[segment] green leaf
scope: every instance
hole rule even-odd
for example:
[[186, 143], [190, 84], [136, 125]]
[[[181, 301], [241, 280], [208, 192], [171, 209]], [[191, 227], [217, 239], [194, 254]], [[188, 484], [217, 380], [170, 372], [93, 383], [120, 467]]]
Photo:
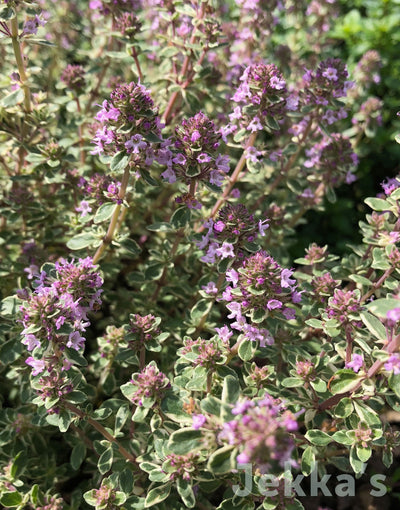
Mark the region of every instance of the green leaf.
[[214, 475], [220, 475], [228, 473], [235, 468], [235, 463], [232, 454], [234, 446], [230, 445], [227, 445], [215, 451], [210, 457], [207, 464], [207, 469], [211, 471]]
[[285, 506], [285, 510], [304, 510], [304, 507], [300, 501], [296, 499], [295, 499], [291, 502], [286, 504]]
[[91, 232], [86, 232], [78, 234], [70, 239], [67, 243], [67, 247], [72, 250], [79, 250], [91, 246], [94, 242], [98, 240], [97, 236]]
[[306, 321], [305, 322], [305, 323], [313, 328], [318, 329], [323, 329], [324, 325], [324, 322], [318, 319], [310, 319]]
[[22, 474], [25, 469], [27, 465], [27, 461], [28, 461], [26, 454], [24, 451], [20, 451], [20, 452], [16, 454], [12, 462], [10, 469], [10, 475], [12, 479], [16, 479]]
[[30, 491], [30, 495], [32, 503], [36, 506], [42, 506], [45, 504], [43, 499], [41, 496], [41, 492], [38, 484], [34, 484], [31, 489]]
[[366, 308], [372, 313], [380, 317], [386, 318], [386, 315], [389, 311], [400, 307], [400, 300], [393, 298], [380, 298], [382, 299], [377, 299], [373, 301], [366, 305]]
[[191, 482], [187, 480], [183, 480], [182, 478], [178, 478], [177, 483], [177, 489], [178, 493], [182, 499], [182, 500], [187, 508], [194, 508], [196, 502], [194, 494], [192, 487]]
[[0, 11], [0, 20], [6, 22], [10, 20], [15, 17], [15, 10], [10, 6], [5, 6], [7, 7], [3, 7]]
[[85, 357], [80, 354], [79, 352], [72, 348], [65, 348], [65, 353], [67, 358], [75, 364], [79, 366], [86, 366], [89, 364], [88, 363]]
[[165, 265], [162, 263], [155, 263], [148, 266], [145, 271], [145, 275], [144, 275], [146, 280], [158, 280], [162, 276], [164, 269]]
[[320, 430], [316, 429], [310, 429], [312, 430], [308, 430], [304, 437], [310, 442], [315, 445], [322, 446], [324, 446], [328, 444], [333, 440], [331, 436], [330, 436], [326, 433]]
[[189, 414], [184, 411], [183, 406], [183, 399], [175, 395], [167, 395], [162, 401], [161, 406], [161, 410], [163, 414], [174, 421], [181, 422], [189, 422], [192, 420]]
[[4, 492], [1, 497], [0, 499], [0, 503], [5, 507], [9, 508], [16, 507], [21, 504], [22, 500], [23, 499], [21, 494], [16, 491], [12, 492]]
[[97, 506], [97, 500], [96, 491], [97, 490], [93, 489], [83, 494], [83, 497], [87, 504], [88, 504], [95, 507]]
[[171, 490], [171, 482], [163, 485], [158, 486], [150, 490], [145, 500], [145, 508], [148, 508], [163, 501], [168, 497]]
[[194, 305], [190, 312], [190, 315], [193, 321], [196, 322], [199, 320], [210, 311], [213, 305], [213, 301], [212, 301], [208, 299], [201, 299]]
[[142, 250], [138, 243], [132, 239], [128, 238], [120, 242], [121, 251], [125, 256], [126, 252], [127, 254], [135, 256], [141, 252]]
[[148, 171], [142, 168], [140, 169], [140, 173], [144, 181], [148, 183], [150, 185], [154, 187], [158, 187], [159, 185], [159, 183], [153, 178], [152, 177]]
[[65, 433], [68, 429], [72, 421], [72, 417], [71, 413], [67, 410], [65, 409], [60, 410], [58, 425], [60, 432]]
[[343, 369], [338, 371], [335, 375], [335, 379], [331, 382], [330, 389], [333, 394], [341, 393], [345, 393], [355, 388], [359, 382], [362, 376], [356, 374], [353, 370], [347, 369]]
[[365, 468], [365, 464], [359, 459], [357, 454], [356, 447], [352, 446], [350, 450], [350, 454], [349, 458], [351, 466], [356, 474], [361, 474], [364, 472]]
[[302, 455], [301, 462], [301, 468], [303, 475], [308, 476], [313, 471], [315, 463], [315, 454], [312, 447], [308, 446], [304, 451]]
[[320, 380], [312, 381], [310, 383], [314, 390], [318, 393], [325, 393], [327, 390], [327, 386], [325, 381], [321, 379]]
[[150, 410], [149, 408], [142, 407], [138, 406], [135, 411], [132, 417], [132, 420], [139, 423], [143, 423], [145, 420]]
[[0, 361], [6, 365], [14, 362], [24, 351], [24, 346], [21, 342], [19, 338], [13, 338], [3, 343], [0, 347]]
[[164, 222], [157, 222], [146, 227], [147, 230], [158, 232], [173, 232], [174, 230], [170, 223]]
[[173, 214], [170, 220], [170, 222], [176, 229], [183, 227], [189, 223], [191, 218], [191, 211], [188, 207], [184, 206], [177, 209]]
[[267, 127], [272, 130], [276, 131], [280, 129], [280, 127], [277, 121], [271, 116], [266, 116], [264, 119]]
[[8, 296], [1, 301], [0, 308], [0, 315], [4, 317], [15, 317], [16, 314], [19, 309], [20, 302], [17, 298], [16, 296]]
[[219, 399], [211, 395], [208, 395], [207, 397], [200, 402], [200, 406], [201, 410], [212, 415], [216, 416], [220, 416], [221, 409], [222, 405], [222, 401]]
[[346, 431], [342, 430], [334, 433], [332, 437], [333, 440], [338, 443], [341, 444], [349, 446], [349, 445], [353, 444], [353, 440], [347, 435]]
[[113, 156], [110, 163], [110, 170], [113, 172], [117, 172], [121, 171], [125, 169], [129, 161], [129, 157], [126, 153], [125, 151], [120, 151]]
[[119, 473], [119, 486], [122, 491], [128, 494], [132, 492], [134, 484], [134, 479], [133, 474], [131, 469], [127, 468], [124, 469], [124, 470]]
[[239, 357], [244, 361], [248, 361], [254, 358], [255, 352], [256, 352], [255, 343], [250, 340], [244, 340], [240, 343], [239, 347], [238, 352]]
[[113, 448], [109, 447], [101, 454], [99, 459], [98, 462], [98, 469], [101, 474], [105, 474], [106, 473], [111, 469], [113, 461]]
[[121, 430], [129, 416], [130, 412], [128, 405], [122, 405], [118, 410], [116, 414], [115, 421], [114, 435], [115, 435]]
[[392, 465], [393, 461], [393, 453], [391, 450], [385, 449], [384, 450], [382, 454], [382, 461], [386, 468], [388, 468]]
[[14, 106], [23, 101], [24, 97], [24, 93], [22, 89], [23, 88], [20, 88], [15, 90], [1, 99], [0, 102], [0, 106], [6, 108]]
[[204, 445], [203, 446], [202, 431], [189, 428], [183, 428], [172, 433], [172, 434], [168, 442], [168, 448], [174, 453], [180, 455], [184, 455], [190, 452], [201, 449]]
[[[377, 247], [373, 249], [373, 257], [372, 268], [377, 269], [385, 270], [390, 268], [391, 266], [383, 249]], [[368, 304], [367, 307], [368, 309]]]
[[345, 397], [337, 404], [334, 410], [334, 415], [337, 417], [341, 418], [345, 418], [349, 416], [353, 411], [353, 405], [352, 400], [346, 397]]
[[112, 216], [118, 204], [114, 203], [105, 203], [100, 206], [97, 211], [93, 220], [95, 224], [97, 224], [107, 220]]
[[365, 404], [354, 401], [354, 408], [361, 421], [365, 422], [370, 426], [375, 429], [375, 432], [382, 427], [382, 423], [377, 413]]
[[45, 46], [50, 47], [54, 47], [58, 46], [56, 44], [44, 39], [40, 39], [28, 38], [25, 40], [29, 43]]
[[368, 287], [372, 285], [371, 281], [367, 278], [364, 277], [360, 275], [351, 275], [350, 274], [349, 279], [355, 282], [365, 286]]
[[223, 403], [234, 404], [236, 403], [239, 397], [240, 387], [238, 379], [228, 374], [224, 379], [221, 399]]
[[284, 379], [283, 379], [281, 383], [282, 386], [288, 388], [304, 386], [304, 380], [300, 378], [294, 377], [288, 377]]
[[364, 202], [375, 211], [386, 211], [390, 210], [391, 206], [390, 205], [386, 200], [378, 198], [373, 197], [369, 197], [364, 200]]
[[356, 447], [356, 452], [358, 457], [361, 462], [367, 462], [371, 456], [372, 454], [372, 449], [369, 447], [365, 447], [358, 445]]
[[400, 374], [395, 375], [394, 373], [391, 373], [388, 379], [388, 384], [391, 390], [395, 393], [398, 398], [400, 398]]
[[77, 390], [73, 390], [72, 392], [68, 393], [68, 401], [74, 403], [81, 403], [85, 402], [88, 398], [88, 396], [84, 392]]
[[84, 443], [77, 443], [73, 448], [71, 454], [70, 462], [72, 467], [74, 470], [78, 470], [84, 460], [86, 456], [86, 447]]
[[[360, 313], [361, 320], [367, 327], [369, 332], [377, 339], [385, 342], [387, 339], [387, 335], [386, 330], [381, 321], [369, 312], [364, 311]], [[400, 300], [399, 303], [400, 306]]]
[[30, 162], [30, 163], [34, 163], [36, 165], [42, 164], [46, 161], [47, 157], [40, 153], [31, 152], [26, 156], [26, 160]]
[[265, 498], [262, 505], [262, 509], [267, 510], [274, 510], [278, 507], [279, 503], [278, 501], [275, 501], [271, 498]]

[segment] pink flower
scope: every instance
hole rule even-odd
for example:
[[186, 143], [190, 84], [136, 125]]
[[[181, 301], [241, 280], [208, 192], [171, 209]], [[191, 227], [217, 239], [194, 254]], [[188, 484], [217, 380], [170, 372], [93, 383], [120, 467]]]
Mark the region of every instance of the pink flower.
[[222, 246], [216, 250], [216, 252], [220, 257], [224, 259], [228, 257], [233, 258], [235, 255], [233, 250], [233, 246], [231, 243], [227, 242], [223, 242]]
[[202, 414], [195, 414], [192, 416], [193, 420], [192, 427], [196, 430], [197, 430], [203, 426], [206, 421], [206, 417]]
[[29, 365], [33, 368], [32, 375], [35, 376], [44, 371], [46, 366], [45, 361], [43, 360], [37, 360], [32, 357], [28, 357], [25, 361], [25, 363]]
[[353, 354], [352, 357], [352, 361], [349, 362], [344, 365], [346, 366], [344, 367], [353, 369], [353, 371], [357, 373], [362, 367], [364, 362], [363, 357], [362, 355], [358, 354]]

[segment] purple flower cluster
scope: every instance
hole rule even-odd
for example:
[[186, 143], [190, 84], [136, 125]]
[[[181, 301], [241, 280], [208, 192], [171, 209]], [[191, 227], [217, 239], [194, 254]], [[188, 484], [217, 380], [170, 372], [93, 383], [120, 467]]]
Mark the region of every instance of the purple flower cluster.
[[364, 448], [367, 448], [374, 437], [374, 433], [367, 423], [363, 422], [359, 422], [361, 423], [358, 425], [357, 429], [354, 430], [356, 442], [361, 446]]
[[296, 364], [296, 374], [306, 382], [312, 381], [315, 380], [315, 367], [314, 363], [309, 360], [304, 360], [306, 361], [297, 361]]
[[380, 76], [379, 71], [382, 66], [381, 58], [377, 50], [368, 50], [362, 57], [358, 63], [355, 71], [355, 75], [357, 82], [365, 86], [374, 83], [376, 84], [380, 82]]
[[338, 286], [340, 282], [338, 280], [334, 280], [330, 272], [325, 272], [319, 276], [315, 276], [311, 281], [311, 285], [313, 290], [314, 297], [320, 302], [325, 302], [329, 296], [331, 296], [334, 291]]
[[246, 248], [246, 244], [254, 242], [258, 236], [264, 236], [269, 226], [268, 219], [256, 221], [252, 215], [243, 204], [239, 204], [233, 205], [228, 203], [220, 211], [216, 221], [209, 219], [205, 224], [207, 231], [197, 243], [197, 246], [201, 249], [207, 248], [207, 254], [200, 258], [204, 262], [211, 263], [215, 263], [217, 259], [231, 258], [234, 259], [243, 259]]
[[103, 480], [100, 489], [93, 490], [96, 501], [96, 508], [103, 508], [107, 510], [113, 510], [118, 508], [114, 503], [116, 496], [116, 490], [109, 484], [107, 480]]
[[327, 246], [321, 247], [316, 244], [317, 243], [313, 243], [305, 250], [306, 254], [304, 258], [311, 264], [315, 264], [321, 262], [322, 262], [326, 259], [327, 255]]
[[122, 35], [130, 39], [130, 40], [134, 40], [136, 35], [139, 33], [142, 25], [138, 18], [131, 12], [123, 12], [116, 20], [116, 28], [120, 31]]
[[229, 157], [221, 154], [218, 150], [220, 145], [221, 135], [217, 131], [213, 122], [203, 113], [199, 112], [193, 117], [183, 120], [180, 125], [175, 128], [175, 139], [173, 144], [170, 148], [165, 150], [163, 162], [159, 158], [159, 162], [166, 165], [167, 169], [162, 173], [162, 177], [170, 183], [180, 180], [189, 185], [193, 182], [197, 182], [202, 181], [220, 187], [227, 172], [229, 172]]
[[[22, 290], [19, 295], [25, 301], [20, 308], [22, 316], [21, 322], [24, 328], [22, 332], [22, 342], [33, 355], [27, 359], [26, 363], [32, 367], [34, 376], [47, 370], [50, 375], [71, 368], [71, 362], [63, 356], [64, 348], [72, 348], [79, 351], [84, 347], [85, 339], [82, 334], [90, 324], [87, 315], [89, 311], [97, 310], [101, 303], [100, 296], [102, 292], [101, 288], [103, 281], [92, 262], [92, 258], [88, 257], [77, 262], [68, 262], [64, 258], [55, 264], [54, 269], [44, 270], [39, 274], [35, 275], [37, 279], [33, 283], [34, 291]], [[52, 355], [42, 356], [50, 351]]]
[[[307, 17], [311, 17], [312, 21], [313, 30], [321, 36], [330, 29], [333, 19], [337, 17], [338, 13], [338, 7], [336, 4], [335, 6], [336, 0], [311, 0], [310, 2], [306, 2], [307, 8], [305, 14]], [[299, 4], [301, 5], [301, 1]]]
[[163, 471], [168, 472], [172, 471], [170, 478], [173, 481], [179, 478], [189, 481], [193, 475], [196, 468], [196, 461], [199, 455], [194, 453], [189, 453], [185, 455], [168, 454], [166, 457], [166, 461], [163, 465]]
[[41, 376], [37, 382], [33, 386], [36, 390], [38, 395], [43, 402], [51, 402], [52, 406], [48, 411], [49, 414], [58, 414], [64, 398], [73, 390], [73, 386], [68, 378], [56, 371], [52, 371], [47, 365], [47, 369], [50, 373], [47, 375]]
[[[400, 187], [400, 176], [398, 176], [393, 178], [389, 178], [381, 183], [381, 185], [384, 191], [385, 195], [389, 195], [395, 190]], [[385, 220], [384, 215], [379, 215], [381, 219], [381, 223], [384, 224]], [[376, 212], [371, 213], [376, 216], [378, 215]]]
[[270, 316], [282, 315], [287, 319], [295, 318], [295, 309], [286, 306], [290, 304], [298, 304], [301, 300], [301, 292], [297, 292], [297, 282], [292, 276], [294, 270], [283, 268], [265, 251], [260, 251], [244, 259], [242, 265], [237, 270], [232, 268], [226, 274], [228, 282], [232, 284], [226, 288], [223, 294], [223, 299], [228, 302], [227, 307], [231, 313], [228, 317], [237, 320], [231, 327], [241, 330], [246, 330], [246, 321], [244, 316], [251, 316], [253, 311], [265, 311], [265, 317]]
[[307, 104], [322, 105], [328, 105], [335, 99], [346, 96], [348, 90], [354, 83], [347, 80], [348, 72], [345, 64], [339, 59], [329, 58], [321, 62], [315, 71], [307, 70], [303, 76], [303, 85], [305, 100]]
[[44, 506], [36, 506], [36, 510], [63, 510], [64, 508], [64, 501], [62, 497], [58, 498], [55, 496], [49, 496], [44, 498], [45, 500]]
[[35, 14], [33, 18], [28, 19], [24, 24], [22, 32], [20, 35], [20, 37], [31, 35], [36, 35], [40, 26], [44, 26], [46, 24], [46, 20], [44, 19], [43, 14], [38, 14], [40, 15]]
[[361, 307], [358, 294], [354, 291], [347, 291], [335, 288], [333, 297], [330, 297], [328, 301], [327, 314], [330, 319], [336, 319], [342, 326], [347, 324], [354, 323], [354, 321], [351, 316], [361, 311]]
[[350, 140], [339, 133], [332, 133], [329, 137], [324, 136], [322, 140], [310, 148], [305, 150], [307, 158], [304, 163], [304, 167], [308, 169], [312, 169], [312, 173], [307, 177], [311, 181], [322, 180], [325, 185], [337, 186], [343, 182], [350, 183], [354, 181], [355, 177], [352, 172], [358, 163], [358, 158], [352, 147]]
[[104, 100], [96, 118], [99, 123], [94, 139], [96, 147], [91, 154], [99, 154], [114, 155], [120, 152], [130, 154], [133, 166], [138, 168], [151, 165], [156, 158], [156, 154], [161, 142], [161, 126], [158, 112], [150, 95], [150, 91], [139, 83], [131, 82], [132, 83], [119, 85], [111, 92], [109, 100]]
[[161, 399], [166, 389], [170, 388], [170, 383], [167, 377], [152, 363], [150, 363], [140, 372], [133, 375], [130, 382], [137, 390], [131, 395], [131, 399], [134, 404], [138, 406], [151, 407]]
[[201, 338], [197, 338], [196, 341], [188, 337], [184, 341], [184, 347], [180, 349], [179, 353], [189, 360], [195, 366], [202, 366], [209, 370], [214, 368], [217, 363], [223, 361], [223, 352], [217, 340], [209, 339], [211, 340], [205, 340]]
[[222, 441], [239, 448], [241, 452], [237, 457], [237, 463], [254, 463], [256, 468], [262, 473], [267, 471], [273, 463], [283, 467], [285, 462], [290, 461], [295, 444], [290, 432], [297, 430], [297, 424], [294, 414], [286, 409], [281, 402], [267, 394], [260, 400], [247, 400], [237, 403], [232, 412], [237, 418], [223, 424], [223, 428], [218, 437]]
[[145, 316], [142, 316], [138, 314], [131, 314], [129, 323], [125, 339], [130, 347], [135, 350], [141, 349], [144, 345], [157, 337], [161, 332], [159, 328], [160, 319], [150, 314]]
[[85, 70], [81, 65], [69, 64], [63, 71], [61, 75], [61, 81], [64, 82], [69, 89], [77, 92], [81, 91], [85, 86]]
[[119, 189], [122, 184], [109, 176], [95, 173], [88, 180], [83, 177], [79, 178], [78, 187], [82, 189], [88, 199], [94, 201], [95, 205], [98, 206], [104, 203], [105, 199], [118, 203], [122, 203], [119, 197]]
[[271, 120], [275, 120], [274, 128], [276, 128], [276, 121], [282, 118], [287, 109], [297, 109], [293, 106], [291, 101], [287, 102], [288, 94], [285, 81], [281, 73], [274, 64], [255, 64], [246, 68], [240, 79], [241, 83], [232, 98], [233, 101], [239, 105], [234, 108], [234, 112], [229, 115], [230, 123], [222, 129], [224, 139], [228, 133], [236, 132], [238, 128], [253, 132], [261, 131], [266, 128], [271, 128]]
[[250, 386], [254, 386], [258, 389], [260, 389], [266, 384], [268, 384], [268, 379], [271, 374], [271, 368], [267, 366], [260, 367], [253, 363], [250, 370], [248, 377], [246, 377], [246, 381]]

